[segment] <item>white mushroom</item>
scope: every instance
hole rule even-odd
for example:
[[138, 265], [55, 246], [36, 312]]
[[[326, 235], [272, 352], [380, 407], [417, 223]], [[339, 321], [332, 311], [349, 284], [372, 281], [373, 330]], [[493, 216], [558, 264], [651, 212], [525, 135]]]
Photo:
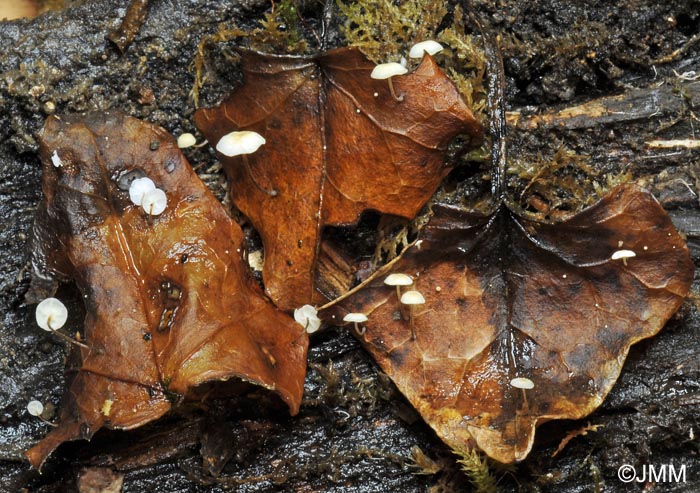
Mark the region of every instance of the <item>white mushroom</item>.
[[442, 51], [444, 47], [436, 41], [432, 40], [427, 40], [418, 43], [412, 46], [409, 52], [409, 58], [422, 58], [425, 52], [426, 53], [432, 56]]
[[27, 405], [27, 411], [28, 411], [30, 415], [37, 417], [41, 416], [44, 410], [44, 406], [43, 405], [40, 401], [36, 400], [31, 400]]
[[177, 137], [177, 144], [179, 148], [187, 148], [192, 146], [196, 144], [196, 139], [193, 134], [189, 133], [184, 133]]
[[403, 101], [403, 95], [397, 96], [394, 89], [392, 81], [392, 77], [399, 75], [403, 75], [408, 72], [407, 68], [396, 62], [390, 62], [388, 63], [379, 64], [375, 66], [370, 75], [372, 79], [384, 80], [384, 79], [388, 80], [389, 88], [393, 98], [397, 101]]
[[409, 286], [413, 284], [413, 279], [409, 276], [405, 274], [401, 273], [394, 273], [387, 276], [384, 281], [384, 284], [391, 286], [396, 286], [396, 290], [398, 299], [401, 300], [401, 286]]
[[627, 260], [628, 258], [632, 258], [636, 256], [635, 252], [630, 250], [617, 250], [612, 254], [611, 259], [614, 260], [618, 260], [622, 259], [625, 266], [627, 265]]
[[253, 174], [248, 160], [247, 155], [255, 152], [267, 142], [264, 137], [256, 132], [252, 131], [233, 131], [223, 136], [216, 145], [216, 150], [227, 157], [241, 156], [251, 179], [257, 188], [262, 192], [272, 197], [276, 196], [278, 192], [274, 189], [268, 190], [264, 188], [258, 183]]
[[408, 291], [403, 294], [400, 299], [401, 303], [409, 306], [409, 316], [411, 331], [411, 337], [413, 341], [416, 338], [414, 320], [415, 316], [414, 315], [415, 306], [417, 305], [424, 304], [426, 301], [423, 295], [419, 292], [415, 290], [411, 290], [413, 291]]
[[359, 323], [363, 323], [368, 321], [368, 317], [362, 313], [348, 313], [343, 319], [344, 322], [350, 322], [354, 324], [354, 327], [357, 333], [364, 336], [365, 329], [361, 330], [358, 325]]
[[315, 307], [311, 305], [305, 305], [300, 308], [294, 310], [294, 317], [295, 321], [304, 327], [307, 333], [314, 333], [320, 328], [321, 322], [317, 315], [317, 311]]
[[68, 311], [64, 304], [56, 298], [51, 297], [43, 300], [37, 305], [35, 313], [37, 324], [44, 330], [51, 332], [58, 330], [65, 325], [68, 317]]
[[141, 177], [133, 180], [129, 186], [129, 196], [132, 203], [137, 206], [141, 205], [144, 194], [155, 189], [156, 188], [154, 182], [150, 178], [146, 177]]
[[57, 331], [66, 324], [68, 316], [68, 311], [64, 304], [58, 299], [50, 297], [43, 300], [36, 306], [35, 316], [37, 324], [44, 330], [51, 332], [56, 335], [73, 344], [86, 348], [87, 346], [60, 332]]
[[145, 193], [142, 198], [141, 205], [143, 209], [148, 215], [153, 216], [159, 215], [167, 208], [167, 196], [163, 190], [156, 188]]
[[517, 377], [510, 380], [510, 385], [516, 388], [520, 389], [529, 390], [534, 388], [534, 382], [528, 378], [524, 377]]

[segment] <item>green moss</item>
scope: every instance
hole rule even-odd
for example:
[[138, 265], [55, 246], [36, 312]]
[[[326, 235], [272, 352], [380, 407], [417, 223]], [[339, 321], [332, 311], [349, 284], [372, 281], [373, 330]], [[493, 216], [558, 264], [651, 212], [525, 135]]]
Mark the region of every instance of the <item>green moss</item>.
[[468, 477], [474, 488], [474, 493], [497, 493], [497, 482], [495, 477], [491, 472], [489, 459], [484, 455], [475, 449], [466, 450], [462, 450], [452, 449], [459, 457], [458, 462], [461, 466], [462, 470]]
[[[472, 36], [465, 34], [464, 14], [458, 6], [451, 15], [448, 9], [448, 3], [444, 0], [408, 0], [397, 4], [390, 0], [363, 0], [353, 3], [344, 3], [338, 0], [338, 8], [345, 19], [340, 28], [349, 45], [358, 47], [368, 58], [376, 63], [400, 60], [405, 57], [413, 44], [430, 39], [438, 40], [446, 49], [434, 58], [454, 82], [460, 92], [477, 117], [484, 118], [483, 113], [485, 108], [486, 92], [484, 87], [485, 59], [483, 51]], [[408, 65], [417, 65], [417, 60], [407, 60]]]
[[258, 51], [272, 53], [301, 54], [306, 53], [309, 49], [309, 45], [302, 33], [298, 9], [297, 0], [283, 0], [280, 4], [274, 4], [269, 12], [265, 13], [259, 22], [259, 26], [251, 30], [247, 30], [234, 26], [219, 26], [219, 31], [212, 35], [206, 36], [200, 40], [194, 62], [195, 80], [191, 93], [195, 106], [198, 107], [200, 91], [206, 81], [205, 68], [205, 63], [208, 47], [212, 45], [236, 40], [251, 49]]
[[589, 157], [577, 154], [562, 146], [557, 149], [554, 155], [548, 158], [541, 155], [535, 160], [517, 158], [509, 160], [508, 169], [511, 184], [514, 184], [514, 199], [524, 211], [532, 213], [539, 219], [554, 219], [560, 216], [576, 212], [593, 203], [614, 187], [631, 179], [631, 175], [627, 173], [602, 175], [588, 164]]

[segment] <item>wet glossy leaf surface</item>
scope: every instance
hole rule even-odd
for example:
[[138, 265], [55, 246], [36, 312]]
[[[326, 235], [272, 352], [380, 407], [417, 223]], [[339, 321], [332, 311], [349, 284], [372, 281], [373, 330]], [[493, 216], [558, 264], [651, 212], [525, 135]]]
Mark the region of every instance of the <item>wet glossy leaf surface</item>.
[[[394, 288], [383, 284], [384, 274], [332, 310], [336, 321], [348, 312], [362, 312], [369, 317], [362, 340], [366, 348], [443, 440], [455, 450], [466, 450], [474, 445], [504, 464], [524, 459], [532, 447], [536, 425], [551, 419], [577, 419], [590, 413], [602, 402], [617, 378], [631, 344], [657, 333], [686, 297], [693, 277], [693, 266], [685, 243], [664, 211], [650, 193], [632, 185], [623, 185], [589, 208], [561, 222], [546, 224], [522, 217], [501, 203], [491, 215], [472, 214], [457, 206], [437, 204], [416, 245], [382, 273], [401, 272], [411, 275], [427, 303], [414, 307], [413, 313], [399, 302]], [[513, 378], [528, 378], [535, 386], [528, 390], [512, 386]], [[635, 252], [634, 258], [612, 260], [612, 255], [623, 248]], [[409, 317], [414, 316], [416, 338], [412, 339]]]
[[[396, 93], [403, 95], [403, 101], [393, 100], [387, 81], [370, 79], [373, 66], [358, 50], [345, 48], [331, 51], [313, 58], [265, 55], [249, 52], [241, 53], [244, 84], [219, 107], [196, 112], [195, 120], [209, 142], [215, 145], [223, 135], [235, 130], [252, 130], [262, 135], [268, 143], [247, 157], [251, 172], [247, 170], [241, 157], [228, 158], [219, 154], [229, 177], [231, 200], [250, 220], [262, 237], [265, 253], [263, 276], [267, 293], [280, 308], [287, 310], [323, 300], [314, 284], [314, 274], [323, 226], [353, 224], [363, 211], [370, 209], [412, 219], [432, 195], [450, 169], [444, 163], [446, 145], [457, 134], [471, 136], [471, 145], [479, 145], [482, 129], [449, 79], [428, 55], [413, 73], [392, 79]], [[256, 188], [250, 174], [262, 188], [279, 192], [274, 198]]]
[[[168, 412], [173, 402], [196, 392], [198, 386], [210, 381], [238, 379], [275, 391], [295, 414], [300, 404], [306, 365], [307, 336], [300, 326], [265, 298], [243, 262], [244, 238], [241, 230], [187, 164], [172, 137], [162, 129], [118, 113], [49, 118], [41, 138], [44, 199], [36, 217], [32, 257], [34, 279], [29, 298], [35, 301], [53, 293], [59, 280], [74, 279], [84, 296], [87, 314], [83, 334], [89, 348], [74, 354], [69, 388], [64, 397], [58, 427], [27, 454], [37, 468], [62, 441], [90, 437], [101, 427], [130, 429], [151, 421]], [[145, 173], [167, 194], [168, 204], [162, 215], [150, 216], [129, 200], [128, 181]], [[62, 164], [56, 167], [50, 156], [56, 153]]]

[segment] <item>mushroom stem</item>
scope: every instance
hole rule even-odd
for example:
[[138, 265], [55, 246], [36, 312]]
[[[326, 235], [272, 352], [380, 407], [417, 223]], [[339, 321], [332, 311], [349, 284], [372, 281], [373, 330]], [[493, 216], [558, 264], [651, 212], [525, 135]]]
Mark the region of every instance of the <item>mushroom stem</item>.
[[86, 345], [65, 334], [61, 332], [60, 333], [58, 329], [53, 329], [51, 326], [51, 320], [49, 319], [47, 323], [49, 327], [52, 331], [52, 333], [57, 335], [61, 338], [70, 343], [73, 344], [77, 345], [86, 349], [89, 349], [89, 346]]
[[401, 299], [401, 294], [400, 285], [396, 285], [396, 289], [398, 301], [399, 300]]
[[56, 423], [54, 423], [46, 419], [39, 415], [40, 416], [37, 416], [41, 421], [48, 425], [52, 427], [56, 427], [59, 425]]
[[276, 197], [278, 195], [278, 191], [274, 189], [268, 190], [264, 188], [259, 184], [254, 176], [247, 157], [245, 154], [241, 156], [243, 160], [244, 164], [251, 179], [258, 190], [267, 195], [272, 197]]
[[415, 340], [416, 338], [415, 328], [414, 323], [414, 315], [415, 305], [409, 305], [409, 316], [411, 332], [411, 340]]
[[396, 94], [392, 81], [392, 78], [387, 78], [390, 91], [392, 96], [397, 102], [401, 102], [405, 99], [403, 94], [399, 95]]
[[361, 330], [358, 324], [358, 322], [354, 322], [354, 327], [357, 334], [364, 337], [364, 336], [366, 332], [366, 327], [363, 327]]

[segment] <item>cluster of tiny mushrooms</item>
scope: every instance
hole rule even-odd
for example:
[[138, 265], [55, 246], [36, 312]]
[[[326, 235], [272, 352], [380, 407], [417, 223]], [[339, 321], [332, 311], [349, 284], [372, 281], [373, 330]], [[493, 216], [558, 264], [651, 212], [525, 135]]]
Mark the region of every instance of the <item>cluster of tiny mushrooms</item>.
[[[255, 178], [246, 155], [256, 152], [266, 141], [263, 136], [253, 131], [234, 131], [222, 136], [216, 146], [216, 151], [228, 157], [241, 156], [244, 165], [254, 185], [262, 192], [272, 197], [278, 196], [277, 190], [263, 188]], [[136, 206], [140, 206], [148, 216], [159, 216], [167, 207], [167, 197], [164, 191], [157, 188], [152, 180], [147, 177], [140, 177], [132, 180], [128, 191], [131, 202]], [[59, 331], [66, 324], [68, 312], [64, 304], [56, 298], [46, 298], [36, 306], [36, 321], [41, 328], [55, 334], [70, 343], [89, 350], [87, 345]], [[397, 297], [401, 304], [407, 306], [412, 340], [416, 339], [415, 322], [415, 307], [426, 303], [425, 298], [420, 291], [413, 289], [402, 293], [400, 288], [413, 285], [414, 281], [409, 275], [401, 273], [392, 273], [385, 278], [384, 284], [396, 288]], [[403, 101], [404, 94], [397, 95], [392, 82], [392, 77], [404, 75], [408, 72], [406, 65], [406, 58], [402, 58], [400, 63], [395, 62], [383, 63], [375, 66], [370, 75], [372, 79], [387, 80], [392, 97], [399, 102]], [[304, 327], [307, 333], [314, 333], [322, 326], [315, 306], [305, 305], [298, 309], [294, 309], [294, 320]], [[409, 51], [409, 58], [422, 58], [426, 52], [432, 56], [442, 51], [443, 47], [436, 41], [428, 40], [415, 44]], [[369, 321], [368, 315], [361, 313], [347, 313], [342, 320], [347, 323], [352, 323], [357, 334], [363, 337], [367, 328], [359, 325]], [[534, 382], [527, 377], [515, 377], [510, 382], [510, 386], [522, 390], [524, 398], [526, 390], [534, 389]], [[53, 427], [57, 425], [42, 418], [44, 408], [41, 402], [32, 399], [27, 406], [27, 411]], [[182, 133], [177, 140], [178, 148], [201, 147], [207, 143], [196, 144], [196, 138], [190, 133]], [[637, 256], [633, 250], [620, 249], [611, 254], [610, 260], [622, 260], [626, 267], [628, 259]], [[54, 167], [63, 167], [62, 161], [55, 150], [51, 157]], [[618, 248], [622, 248], [622, 242], [618, 242]]]

